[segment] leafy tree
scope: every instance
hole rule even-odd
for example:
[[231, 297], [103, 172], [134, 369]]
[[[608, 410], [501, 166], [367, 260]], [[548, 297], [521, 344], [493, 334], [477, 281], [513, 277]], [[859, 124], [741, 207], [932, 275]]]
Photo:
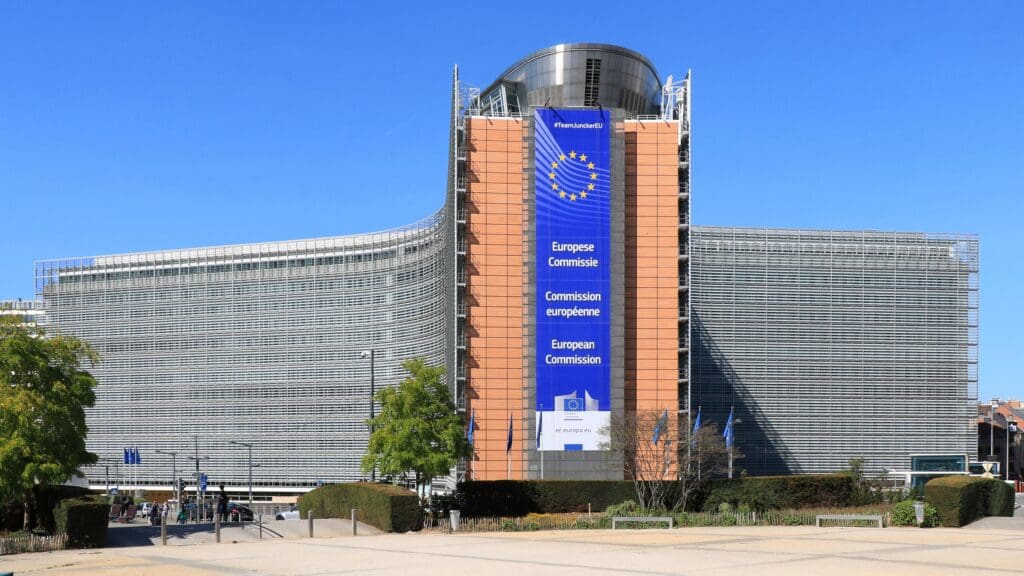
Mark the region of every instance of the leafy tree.
[[82, 366], [87, 361], [91, 367], [99, 360], [98, 354], [87, 344], [76, 338], [58, 335], [48, 338], [40, 327], [22, 324], [16, 317], [0, 318], [0, 501], [9, 501], [20, 498], [25, 506], [24, 527], [29, 528], [32, 488], [36, 484], [54, 484], [62, 482], [79, 472], [80, 466], [97, 462], [97, 456], [85, 449], [87, 430], [84, 409], [93, 406], [95, 380]]
[[366, 454], [362, 461], [362, 469], [368, 473], [376, 468], [384, 475], [394, 477], [413, 472], [417, 487], [430, 478], [447, 474], [459, 460], [471, 454], [471, 448], [466, 439], [463, 418], [456, 412], [449, 389], [443, 380], [444, 368], [427, 365], [423, 359], [413, 359], [402, 363], [410, 375], [397, 386], [383, 389], [375, 395], [381, 407], [379, 415], [368, 422], [373, 428]]
[[[612, 419], [606, 448], [622, 459], [626, 479], [633, 482], [639, 507], [645, 510], [679, 511], [683, 509], [689, 499], [715, 477], [723, 474], [727, 469], [727, 452], [722, 435], [714, 425], [704, 425], [695, 434], [687, 425], [677, 426], [673, 419], [664, 417], [664, 412], [650, 411], [637, 411]], [[734, 451], [734, 457], [743, 457]]]

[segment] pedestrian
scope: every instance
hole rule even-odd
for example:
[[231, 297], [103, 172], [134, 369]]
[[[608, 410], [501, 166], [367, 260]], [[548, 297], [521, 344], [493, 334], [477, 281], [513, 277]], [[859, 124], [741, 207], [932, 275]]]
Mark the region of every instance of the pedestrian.
[[224, 485], [220, 485], [220, 493], [218, 499], [217, 511], [221, 518], [222, 523], [228, 521], [228, 497], [225, 491]]

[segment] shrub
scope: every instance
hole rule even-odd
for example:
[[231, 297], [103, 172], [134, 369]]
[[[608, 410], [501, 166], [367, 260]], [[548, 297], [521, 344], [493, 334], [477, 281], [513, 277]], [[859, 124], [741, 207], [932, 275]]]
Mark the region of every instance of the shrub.
[[[917, 526], [916, 513], [914, 507], [915, 500], [904, 500], [896, 504], [892, 512], [891, 519], [892, 525], [897, 526]], [[926, 502], [922, 527], [935, 527], [940, 525], [940, 519], [937, 509], [931, 504]]]
[[[1002, 481], [991, 479], [966, 476], [946, 476], [930, 480], [925, 487], [925, 499], [937, 509], [942, 525], [955, 527], [965, 525], [980, 517], [984, 516], [991, 510], [1005, 511], [1006, 505], [1002, 500], [1006, 495], [997, 485], [1006, 486]], [[1012, 515], [1012, 502], [1010, 511]]]
[[850, 505], [853, 497], [854, 480], [851, 476], [842, 474], [832, 475], [808, 475], [751, 477], [715, 480], [700, 507], [705, 511], [717, 511], [724, 502], [735, 508], [743, 506], [753, 511], [762, 512], [771, 509], [818, 507], [841, 507]]
[[322, 486], [300, 497], [299, 502], [301, 514], [305, 517], [311, 509], [316, 517], [327, 518], [350, 518], [352, 508], [357, 509], [357, 520], [367, 523], [387, 532], [403, 532], [420, 529], [421, 525], [421, 516], [418, 496], [413, 492], [389, 484], [351, 483]]
[[103, 497], [83, 497], [62, 500], [53, 511], [56, 532], [68, 534], [68, 546], [84, 548], [100, 547], [105, 544], [107, 528], [109, 520], [109, 505]]
[[1004, 482], [993, 479], [985, 484], [986, 490], [986, 495], [985, 515], [990, 516], [1014, 516], [1015, 494], [1012, 486]]
[[632, 482], [623, 481], [475, 481], [459, 483], [458, 494], [463, 506], [462, 511], [464, 515], [472, 517], [489, 516], [522, 516], [531, 513], [587, 512], [589, 503], [593, 512], [599, 512], [614, 504], [637, 496]]

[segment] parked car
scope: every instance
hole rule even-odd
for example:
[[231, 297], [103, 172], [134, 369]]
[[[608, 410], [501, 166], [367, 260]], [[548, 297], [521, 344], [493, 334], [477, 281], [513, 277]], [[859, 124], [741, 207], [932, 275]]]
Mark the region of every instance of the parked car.
[[237, 522], [238, 521], [250, 522], [254, 520], [255, 516], [252, 510], [248, 506], [233, 502], [228, 502], [228, 510], [229, 520]]
[[300, 518], [299, 506], [295, 505], [297, 506], [292, 506], [289, 510], [285, 511], [279, 511], [275, 516], [275, 520], [298, 519]]
[[153, 507], [153, 504], [149, 502], [143, 502], [137, 506], [137, 516], [144, 518], [148, 517]]

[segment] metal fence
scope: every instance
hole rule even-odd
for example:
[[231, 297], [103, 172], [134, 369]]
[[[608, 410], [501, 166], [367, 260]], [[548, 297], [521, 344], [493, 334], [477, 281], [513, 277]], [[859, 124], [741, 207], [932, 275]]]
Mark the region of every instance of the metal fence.
[[[867, 508], [859, 507], [855, 509], [810, 508], [812, 509], [731, 512], [686, 512], [673, 515], [677, 527], [777, 526], [815, 526], [816, 516], [826, 514], [874, 514], [883, 516], [883, 525], [891, 526], [891, 514], [888, 507]], [[500, 532], [554, 530], [611, 529], [611, 517], [603, 514], [531, 514], [523, 517], [479, 517], [461, 518], [458, 525], [458, 532]], [[422, 530], [427, 533], [451, 533], [450, 517], [433, 518], [427, 517]], [[663, 528], [658, 525], [622, 522], [624, 528]], [[844, 526], [858, 525], [855, 522], [843, 522]], [[863, 523], [874, 526], [874, 522]]]

